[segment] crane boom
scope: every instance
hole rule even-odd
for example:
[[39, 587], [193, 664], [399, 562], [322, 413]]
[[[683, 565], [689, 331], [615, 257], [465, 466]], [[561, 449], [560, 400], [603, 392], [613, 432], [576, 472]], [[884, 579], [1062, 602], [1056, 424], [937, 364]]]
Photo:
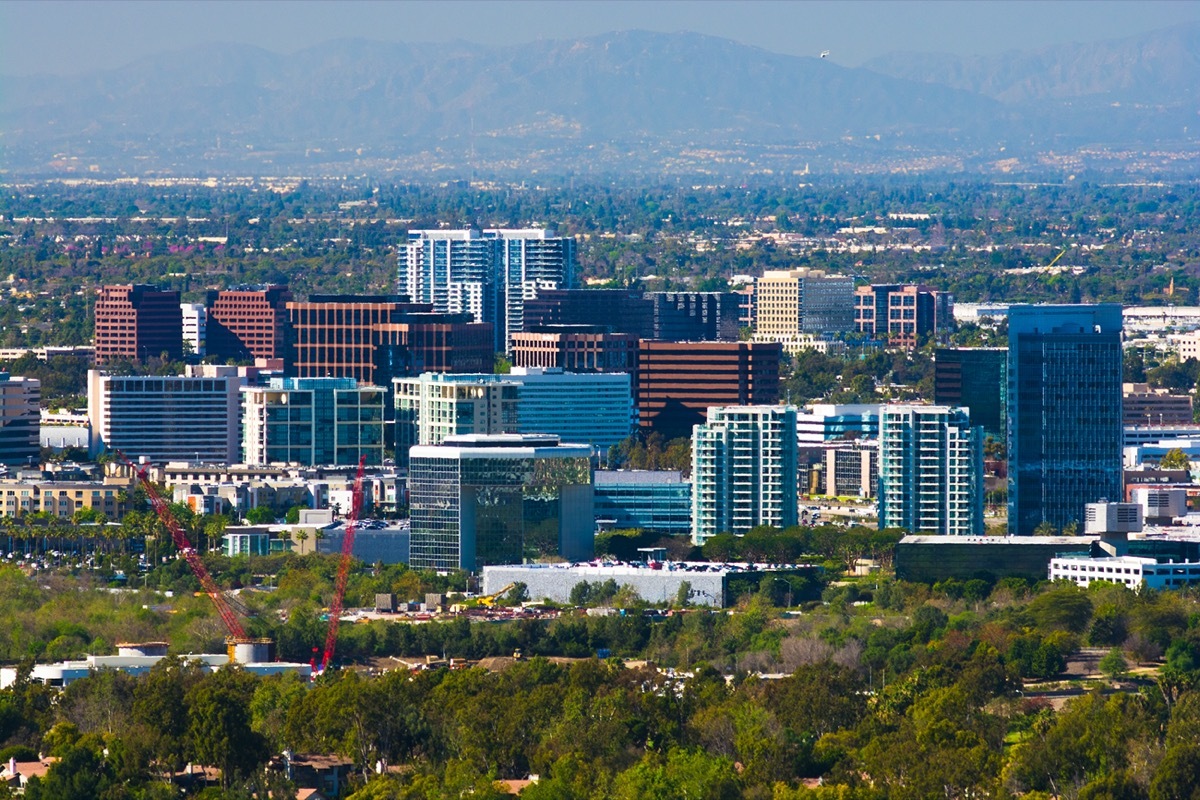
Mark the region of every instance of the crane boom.
[[363, 497], [363, 486], [366, 455], [361, 458], [353, 488], [350, 513], [347, 518], [334, 594], [330, 609], [329, 627], [325, 644], [320, 671], [324, 672], [332, 662], [336, 644], [340, 619], [343, 609], [344, 597], [352, 555], [357, 524], [360, 517]]
[[220, 617], [232, 638], [239, 639], [247, 638], [245, 632], [237, 616], [233, 611], [223, 592], [219, 589], [166, 502], [157, 491], [144, 469], [139, 469], [122, 453], [118, 453], [125, 464], [133, 469], [139, 481], [146, 492], [155, 512], [171, 534], [176, 546], [201, 584], [204, 591], [212, 600]]

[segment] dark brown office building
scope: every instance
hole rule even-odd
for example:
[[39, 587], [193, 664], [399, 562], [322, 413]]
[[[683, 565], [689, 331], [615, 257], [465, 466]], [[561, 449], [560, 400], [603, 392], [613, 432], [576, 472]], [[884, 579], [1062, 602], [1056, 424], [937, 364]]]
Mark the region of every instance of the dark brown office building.
[[148, 285], [110, 285], [102, 287], [95, 305], [94, 326], [95, 361], [100, 364], [116, 359], [143, 360], [164, 355], [170, 360], [180, 360], [183, 352], [182, 317], [179, 291], [163, 291]]
[[654, 339], [669, 341], [735, 341], [739, 339], [741, 295], [733, 292], [651, 292], [644, 295], [653, 305]]
[[402, 296], [331, 296], [315, 295], [306, 302], [287, 302], [293, 340], [291, 372], [298, 377], [353, 377], [361, 383], [390, 387], [392, 378], [416, 375], [423, 371], [442, 372], [491, 372], [494, 365], [491, 323], [470, 323], [468, 314], [432, 314], [430, 304], [407, 303]]
[[639, 345], [636, 395], [641, 427], [644, 432], [657, 432], [667, 439], [690, 436], [694, 425], [704, 422], [708, 407], [734, 405], [773, 405], [779, 402], [779, 371], [782, 346], [778, 343], [724, 342], [665, 342], [644, 340]]
[[642, 291], [624, 289], [600, 290], [556, 289], [557, 290], [538, 290], [536, 298], [524, 300], [524, 331], [555, 325], [578, 325], [601, 326], [614, 333], [626, 333], [640, 339], [654, 339], [654, 303], [645, 297]]
[[206, 302], [207, 316], [206, 353], [223, 359], [245, 360], [262, 359], [285, 359], [285, 365], [288, 357], [288, 334], [290, 330], [287, 305], [292, 297], [286, 286], [273, 285], [260, 287], [239, 287], [234, 289], [208, 292]]
[[377, 373], [385, 377], [390, 388], [392, 378], [417, 376], [424, 372], [447, 373], [492, 373], [495, 365], [493, 324], [472, 322], [470, 314], [413, 313], [406, 316], [403, 322], [381, 325], [376, 328], [379, 344], [376, 356]]
[[576, 373], [617, 372], [630, 373], [636, 369], [638, 340], [635, 336], [623, 333], [608, 333], [603, 326], [550, 326], [512, 335], [513, 366], [522, 367], [538, 367], [557, 368]]

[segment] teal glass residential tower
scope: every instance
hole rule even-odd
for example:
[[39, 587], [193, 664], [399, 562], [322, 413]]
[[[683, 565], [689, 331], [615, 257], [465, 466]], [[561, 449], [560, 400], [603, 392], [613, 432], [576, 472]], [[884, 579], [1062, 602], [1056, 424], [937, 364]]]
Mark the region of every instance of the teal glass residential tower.
[[880, 528], [901, 528], [909, 531], [945, 535], [981, 535], [983, 531], [983, 479], [982, 456], [983, 432], [981, 427], [973, 427], [966, 409], [944, 406], [886, 405], [881, 408], [878, 509]]
[[798, 520], [798, 447], [796, 429], [796, 408], [789, 406], [730, 406], [709, 408], [706, 423], [694, 427], [692, 443], [693, 463], [692, 540], [701, 546], [708, 538], [721, 533], [743, 534], [756, 526], [767, 525], [783, 528], [796, 525]]
[[1016, 305], [1009, 308], [1008, 391], [1008, 451], [1009, 459], [1008, 526], [1011, 534], [1030, 535], [1044, 522], [1059, 530], [1082, 521], [1085, 503], [1122, 498], [1122, 308], [1116, 304], [1091, 305]]

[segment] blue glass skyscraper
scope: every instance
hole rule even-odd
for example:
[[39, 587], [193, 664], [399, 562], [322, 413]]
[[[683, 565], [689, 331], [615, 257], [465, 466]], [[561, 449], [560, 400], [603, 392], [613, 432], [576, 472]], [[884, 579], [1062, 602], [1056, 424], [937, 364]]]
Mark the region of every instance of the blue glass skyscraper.
[[1010, 533], [1029, 536], [1043, 521], [1060, 530], [1083, 519], [1084, 504], [1105, 499], [1120, 500], [1122, 493], [1122, 310], [1120, 304], [1091, 305], [1016, 305], [1009, 308], [1008, 393], [1008, 449], [1009, 461], [1008, 524]]

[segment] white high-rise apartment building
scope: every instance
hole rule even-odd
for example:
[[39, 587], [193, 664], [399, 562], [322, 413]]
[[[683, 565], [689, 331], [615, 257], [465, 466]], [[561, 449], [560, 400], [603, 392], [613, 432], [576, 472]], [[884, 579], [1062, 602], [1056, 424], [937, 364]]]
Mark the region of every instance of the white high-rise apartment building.
[[796, 408], [789, 406], [729, 406], [709, 408], [706, 423], [694, 427], [692, 443], [693, 462], [692, 539], [697, 546], [718, 533], [743, 534], [760, 524], [786, 528], [798, 522], [798, 498]]
[[409, 230], [405, 257], [399, 269], [399, 291], [415, 303], [431, 303], [437, 312], [470, 312], [475, 321], [496, 321], [495, 290], [497, 277], [496, 256], [494, 242], [484, 238], [478, 229], [460, 230]]
[[573, 281], [575, 245], [574, 238], [553, 236], [545, 229], [462, 229], [458, 230], [409, 230], [405, 254], [399, 268], [399, 290], [414, 302], [431, 303], [437, 312], [468, 312], [476, 322], [491, 322], [495, 326], [497, 349], [507, 350], [512, 334], [523, 330], [524, 301], [541, 289], [568, 288]]
[[524, 300], [533, 298], [539, 290], [548, 289], [571, 288], [574, 276], [575, 242], [573, 238], [552, 236], [549, 231], [542, 229], [485, 229], [482, 235], [496, 239], [499, 252], [504, 309], [504, 346], [506, 350], [511, 347], [512, 335], [524, 331]]
[[981, 427], [971, 427], [968, 409], [945, 406], [883, 405], [880, 414], [880, 439], [878, 515], [880, 528], [901, 528], [909, 531], [945, 535], [983, 535], [983, 432]]

